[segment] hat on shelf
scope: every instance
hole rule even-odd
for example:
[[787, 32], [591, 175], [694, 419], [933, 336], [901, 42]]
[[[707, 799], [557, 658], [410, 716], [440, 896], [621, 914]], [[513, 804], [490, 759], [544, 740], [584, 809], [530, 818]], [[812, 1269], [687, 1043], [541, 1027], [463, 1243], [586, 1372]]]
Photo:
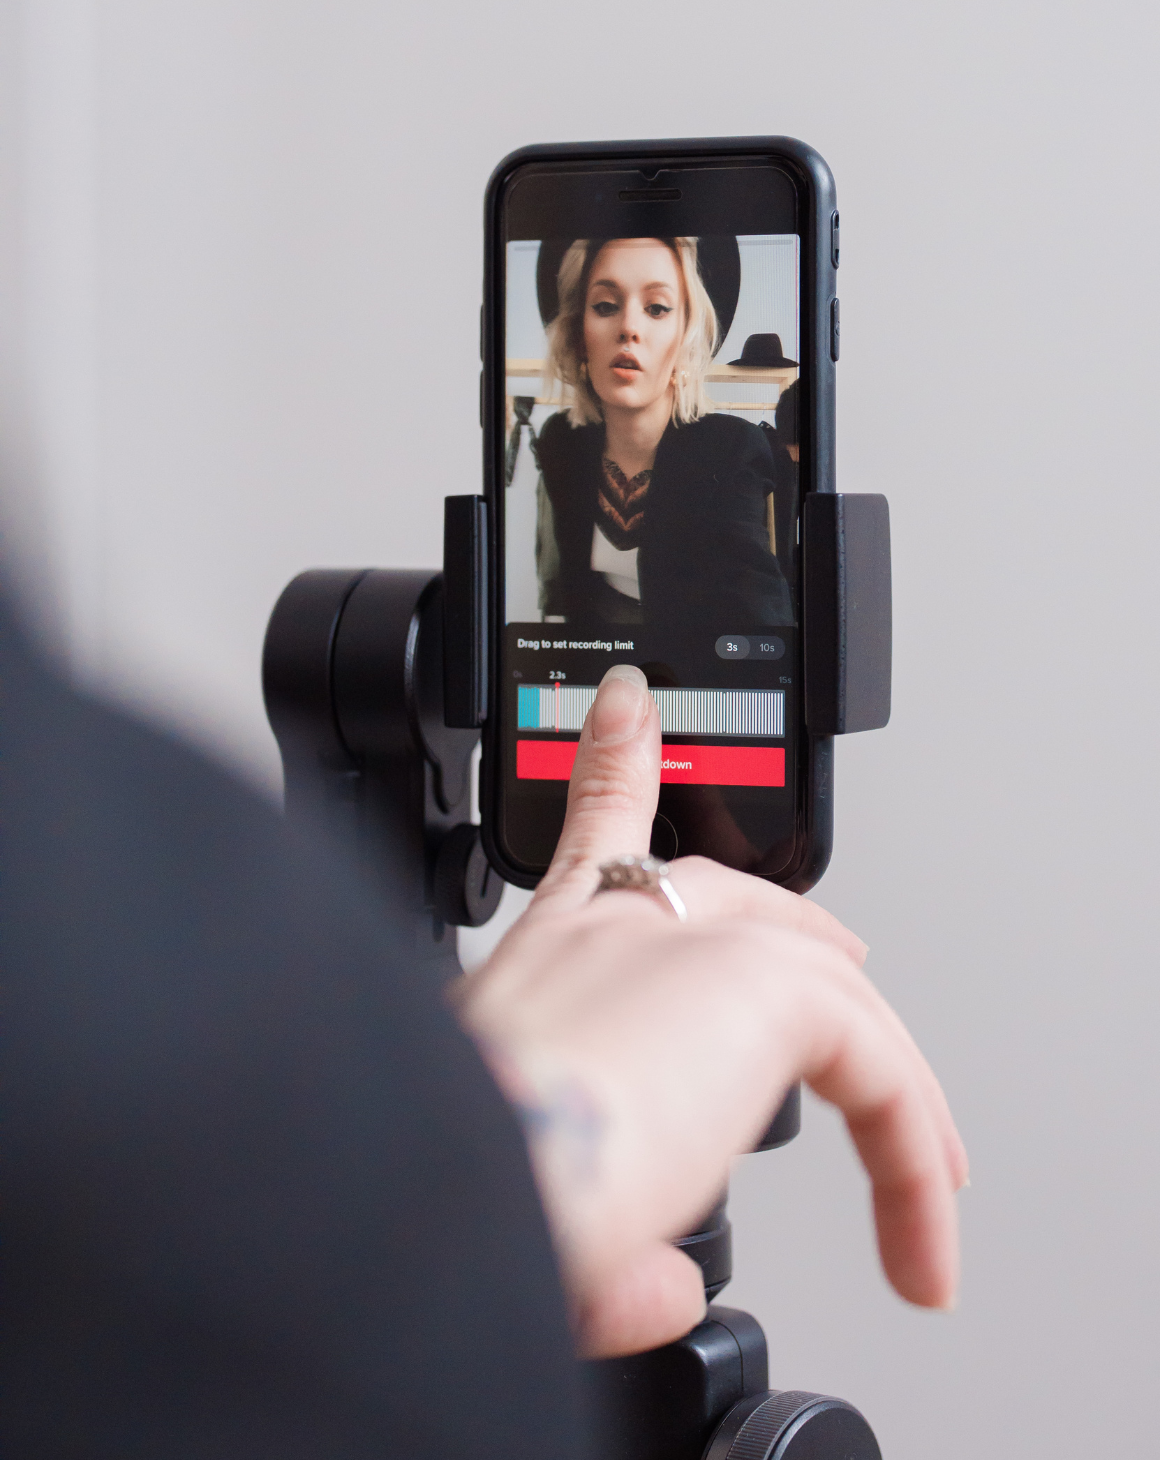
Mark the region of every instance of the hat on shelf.
[[[703, 235], [697, 239], [697, 259], [700, 276], [714, 307], [718, 323], [718, 350], [724, 342], [735, 316], [740, 287], [740, 255], [736, 235]], [[537, 261], [537, 300], [542, 321], [547, 327], [559, 311], [558, 276], [564, 256], [575, 239], [545, 239], [541, 244]]]
[[732, 366], [742, 366], [754, 368], [773, 368], [797, 366], [798, 362], [784, 356], [779, 334], [751, 334], [744, 342], [741, 358], [728, 362]]

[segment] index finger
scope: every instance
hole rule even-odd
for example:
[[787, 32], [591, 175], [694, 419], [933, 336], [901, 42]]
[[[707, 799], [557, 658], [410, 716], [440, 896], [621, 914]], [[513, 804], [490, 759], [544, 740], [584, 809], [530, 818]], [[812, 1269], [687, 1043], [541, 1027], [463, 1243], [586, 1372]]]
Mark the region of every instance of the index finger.
[[533, 906], [559, 911], [578, 906], [590, 897], [596, 883], [596, 868], [621, 853], [647, 855], [659, 792], [661, 741], [659, 715], [644, 674], [633, 665], [615, 665], [605, 674], [584, 724], [570, 781], [565, 821], [553, 859], [539, 887]]

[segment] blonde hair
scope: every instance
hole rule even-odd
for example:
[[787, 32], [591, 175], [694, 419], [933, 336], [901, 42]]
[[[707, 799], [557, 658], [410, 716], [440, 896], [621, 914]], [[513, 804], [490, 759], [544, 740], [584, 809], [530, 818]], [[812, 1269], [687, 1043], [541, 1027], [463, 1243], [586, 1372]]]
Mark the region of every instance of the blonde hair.
[[[548, 349], [544, 373], [545, 394], [553, 397], [559, 388], [567, 417], [574, 427], [603, 421], [603, 407], [591, 384], [585, 367], [583, 335], [586, 297], [591, 268], [599, 252], [611, 239], [576, 239], [566, 251], [558, 272], [559, 312], [547, 327]], [[715, 308], [699, 273], [697, 237], [659, 238], [674, 253], [683, 289], [683, 306], [687, 316], [674, 370], [672, 420], [675, 425], [691, 423], [714, 409], [705, 391], [705, 378], [718, 341], [718, 323]]]

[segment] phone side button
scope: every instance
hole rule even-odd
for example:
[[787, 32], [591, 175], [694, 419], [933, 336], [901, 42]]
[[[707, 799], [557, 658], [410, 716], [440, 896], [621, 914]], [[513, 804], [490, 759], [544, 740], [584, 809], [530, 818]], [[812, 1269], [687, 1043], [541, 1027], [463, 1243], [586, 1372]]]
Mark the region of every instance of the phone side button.
[[484, 388], [483, 373], [481, 370], [479, 378], [479, 421], [481, 430], [483, 426], [483, 402]]
[[830, 347], [832, 360], [837, 363], [840, 353], [840, 302], [836, 297], [831, 301], [830, 316]]

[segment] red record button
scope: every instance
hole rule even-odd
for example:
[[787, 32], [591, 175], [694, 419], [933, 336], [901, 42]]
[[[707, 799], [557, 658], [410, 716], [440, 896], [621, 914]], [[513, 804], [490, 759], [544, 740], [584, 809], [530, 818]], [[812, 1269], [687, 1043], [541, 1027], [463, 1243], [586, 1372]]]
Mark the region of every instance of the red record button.
[[[667, 744], [662, 747], [661, 782], [683, 784], [781, 787], [785, 785], [785, 747], [677, 745]], [[569, 780], [578, 747], [576, 741], [517, 740], [517, 777], [521, 779]]]

